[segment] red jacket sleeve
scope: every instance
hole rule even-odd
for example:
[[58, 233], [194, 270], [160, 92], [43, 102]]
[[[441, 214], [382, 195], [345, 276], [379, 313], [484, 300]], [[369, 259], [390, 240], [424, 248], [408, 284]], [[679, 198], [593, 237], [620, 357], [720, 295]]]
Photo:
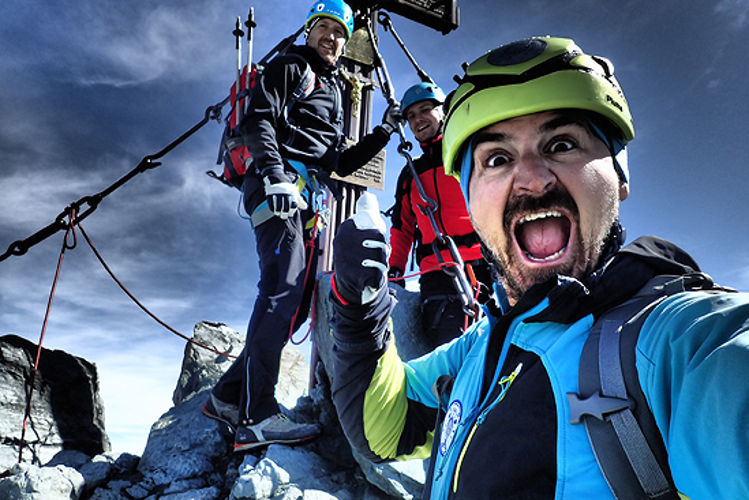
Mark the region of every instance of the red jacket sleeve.
[[395, 200], [395, 207], [393, 212], [392, 225], [390, 231], [390, 238], [391, 254], [389, 260], [389, 266], [397, 268], [405, 272], [409, 254], [415, 238], [416, 226], [416, 215], [413, 210], [410, 193], [412, 180], [407, 166], [401, 171], [396, 189]]

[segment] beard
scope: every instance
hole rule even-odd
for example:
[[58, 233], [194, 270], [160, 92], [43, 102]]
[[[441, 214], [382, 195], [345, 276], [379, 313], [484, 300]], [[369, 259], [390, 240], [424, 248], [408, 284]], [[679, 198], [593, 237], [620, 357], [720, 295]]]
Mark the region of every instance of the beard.
[[[503, 216], [504, 244], [494, 240], [474, 225], [481, 241], [485, 257], [495, 268], [510, 300], [513, 304], [533, 285], [544, 282], [558, 275], [581, 279], [595, 270], [607, 241], [610, 230], [617, 219], [617, 209], [612, 209], [601, 215], [602, 219], [601, 229], [587, 239], [582, 235], [578, 207], [567, 191], [557, 189], [539, 197], [521, 196], [509, 200]], [[553, 209], [565, 209], [570, 214], [577, 229], [568, 243], [568, 251], [572, 256], [557, 265], [545, 266], [541, 268], [529, 267], [518, 254], [516, 250], [512, 224], [522, 214]]]

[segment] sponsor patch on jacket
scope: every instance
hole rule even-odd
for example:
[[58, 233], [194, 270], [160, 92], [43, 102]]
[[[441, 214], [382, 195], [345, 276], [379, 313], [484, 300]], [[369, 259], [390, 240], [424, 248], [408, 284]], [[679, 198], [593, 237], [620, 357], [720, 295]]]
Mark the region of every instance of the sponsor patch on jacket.
[[440, 443], [440, 454], [444, 456], [452, 443], [459, 423], [460, 423], [462, 415], [462, 405], [459, 400], [455, 400], [450, 405], [447, 411], [443, 422]]

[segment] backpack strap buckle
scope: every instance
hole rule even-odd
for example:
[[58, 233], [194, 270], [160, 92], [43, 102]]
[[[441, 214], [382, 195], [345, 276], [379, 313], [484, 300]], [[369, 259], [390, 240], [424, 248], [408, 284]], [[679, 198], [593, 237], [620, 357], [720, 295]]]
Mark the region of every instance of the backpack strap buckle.
[[634, 410], [635, 404], [632, 399], [623, 399], [615, 397], [604, 396], [599, 391], [586, 398], [582, 398], [579, 394], [570, 392], [566, 394], [568, 400], [570, 412], [570, 423], [574, 425], [582, 423], [582, 417], [587, 416], [593, 417], [601, 421], [605, 421], [605, 416], [609, 414], [619, 412], [626, 409]]

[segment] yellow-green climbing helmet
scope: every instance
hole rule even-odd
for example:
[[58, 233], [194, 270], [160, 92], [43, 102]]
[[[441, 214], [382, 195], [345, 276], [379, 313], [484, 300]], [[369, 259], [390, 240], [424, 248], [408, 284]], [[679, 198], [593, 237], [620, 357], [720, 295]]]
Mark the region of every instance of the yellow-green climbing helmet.
[[[611, 139], [618, 142], [622, 150], [634, 136], [633, 122], [627, 102], [613, 73], [613, 65], [605, 58], [585, 54], [571, 39], [552, 37], [534, 37], [500, 46], [479, 58], [465, 68], [465, 75], [459, 80], [460, 86], [449, 95], [445, 104], [446, 115], [443, 139], [443, 154], [445, 170], [459, 179], [466, 195], [470, 171], [461, 173], [462, 163], [470, 167], [470, 157], [465, 162], [458, 156], [464, 154], [467, 140], [476, 132], [496, 122], [532, 113], [560, 109], [576, 109], [592, 111], [606, 118], [621, 136]], [[625, 160], [621, 174], [626, 181], [628, 176]]]

